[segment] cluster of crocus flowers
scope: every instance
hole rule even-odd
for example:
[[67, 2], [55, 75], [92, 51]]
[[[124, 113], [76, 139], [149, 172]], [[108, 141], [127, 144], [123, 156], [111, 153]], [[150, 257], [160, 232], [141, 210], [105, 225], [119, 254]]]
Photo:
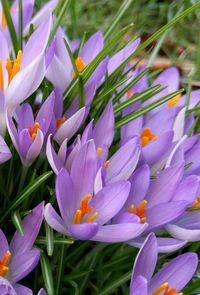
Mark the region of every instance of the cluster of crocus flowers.
[[[116, 88], [110, 97], [106, 83], [118, 67], [136, 50], [140, 43], [138, 38], [111, 56], [104, 56], [90, 76], [83, 83], [83, 104], [79, 104], [80, 96], [72, 92], [66, 97], [68, 86], [83, 78], [88, 66], [97, 58], [104, 48], [104, 37], [101, 31], [96, 32], [83, 44], [78, 40], [70, 41], [60, 26], [51, 41], [52, 26], [56, 24], [56, 18], [52, 16], [52, 10], [56, 7], [58, 0], [49, 1], [32, 19], [34, 0], [26, 0], [22, 4], [24, 34], [23, 47], [16, 54], [11, 48], [11, 43], [4, 11], [0, 5], [0, 165], [12, 159], [8, 174], [12, 174], [12, 166], [15, 160], [15, 150], [19, 155], [24, 171], [35, 164], [35, 173], [39, 173], [43, 162], [45, 167], [53, 170], [55, 179], [55, 197], [53, 180], [51, 183], [52, 199], [42, 195], [38, 197], [41, 203], [30, 212], [23, 212], [26, 216], [22, 223], [24, 234], [16, 233], [9, 244], [2, 228], [0, 232], [0, 290], [3, 295], [30, 295], [33, 291], [20, 283], [38, 264], [40, 257], [40, 250], [34, 246], [43, 221], [58, 236], [63, 235], [71, 240], [87, 240], [106, 243], [126, 243], [126, 246], [141, 248], [135, 260], [130, 289], [130, 295], [182, 295], [181, 291], [192, 277], [197, 267], [197, 256], [193, 253], [185, 253], [175, 258], [154, 274], [159, 253], [168, 253], [177, 251], [189, 242], [200, 241], [200, 151], [199, 134], [194, 132], [196, 119], [191, 110], [200, 102], [200, 90], [192, 91], [188, 100], [187, 95], [176, 95], [162, 105], [126, 124], [116, 131], [114, 121], [151, 104], [166, 95], [178, 90], [180, 79], [178, 70], [173, 66], [159, 74], [151, 84], [146, 73], [116, 104], [114, 97], [132, 80], [142, 73], [144, 68], [131, 69], [131, 65], [127, 65], [122, 71], [129, 79]], [[118, 105], [131, 99], [136, 95], [159, 83], [164, 89], [147, 100], [138, 101], [126, 107], [121, 111], [116, 111]], [[11, 8], [11, 17], [16, 31], [18, 31], [18, 5], [16, 0]], [[37, 295], [46, 295], [45, 289], [41, 289]], [[74, 54], [74, 64], [68, 51]], [[106, 98], [101, 107], [101, 95]], [[33, 26], [34, 31], [29, 37], [29, 30]], [[22, 210], [27, 205], [29, 201], [23, 203]], [[93, 116], [97, 110], [98, 116]]]

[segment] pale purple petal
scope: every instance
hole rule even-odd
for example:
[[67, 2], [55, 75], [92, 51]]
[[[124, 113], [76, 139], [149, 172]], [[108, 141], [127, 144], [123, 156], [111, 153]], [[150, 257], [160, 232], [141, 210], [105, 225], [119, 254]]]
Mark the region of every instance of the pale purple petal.
[[84, 45], [79, 55], [83, 60], [86, 64], [89, 64], [103, 48], [104, 44], [104, 41], [102, 32], [98, 31], [90, 37]]
[[147, 281], [144, 277], [140, 276], [138, 276], [133, 282], [132, 280], [130, 287], [130, 291], [129, 295], [148, 295], [147, 290], [148, 292], [147, 287], [148, 289], [147, 285]]
[[68, 235], [68, 231], [65, 223], [61, 218], [56, 212], [50, 203], [49, 203], [45, 206], [44, 215], [46, 221], [49, 225], [51, 227], [56, 231], [62, 234], [67, 235]]
[[[17, 294], [14, 289], [13, 287], [10, 283], [6, 278], [0, 277], [0, 294], [5, 295], [9, 294], [10, 295], [20, 295], [22, 294]], [[30, 295], [32, 295], [31, 293]]]
[[32, 290], [20, 284], [15, 284], [14, 286], [15, 292], [16, 290], [17, 295], [31, 295], [33, 294]]
[[196, 198], [199, 186], [199, 182], [200, 180], [198, 176], [192, 175], [191, 176], [185, 177], [181, 182], [177, 188], [174, 196], [173, 197], [173, 201], [184, 200], [188, 202], [190, 204], [192, 204]]
[[51, 134], [50, 134], [47, 141], [46, 150], [46, 155], [49, 163], [55, 174], [59, 174], [58, 173], [61, 169], [62, 168], [64, 167], [64, 163], [62, 163], [55, 151], [51, 143]]
[[20, 109], [18, 116], [18, 132], [22, 131], [21, 130], [29, 128], [33, 126], [34, 124], [34, 119], [33, 112], [31, 106], [27, 103], [25, 103]]
[[2, 260], [5, 255], [7, 251], [8, 249], [9, 251], [9, 247], [6, 237], [1, 229], [0, 230], [0, 246], [1, 244], [0, 249], [0, 260]]
[[11, 152], [2, 136], [0, 134], [0, 164], [1, 164], [9, 160], [12, 156]]
[[28, 166], [31, 165], [34, 160], [38, 157], [41, 151], [43, 145], [44, 137], [42, 131], [39, 129], [38, 129], [36, 137], [33, 142], [28, 151], [26, 157], [24, 161], [24, 164]]
[[99, 227], [97, 223], [84, 223], [82, 224], [72, 224], [69, 228], [70, 235], [75, 238], [81, 240], [87, 240], [92, 238], [97, 232]]

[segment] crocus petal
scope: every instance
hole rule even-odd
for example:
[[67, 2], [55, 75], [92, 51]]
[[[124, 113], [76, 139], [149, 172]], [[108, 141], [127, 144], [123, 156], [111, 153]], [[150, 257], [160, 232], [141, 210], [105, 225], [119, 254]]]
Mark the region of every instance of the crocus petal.
[[178, 114], [174, 123], [173, 128], [174, 134], [173, 141], [176, 141], [181, 139], [184, 134], [185, 118], [185, 116], [186, 108], [183, 108]]
[[[182, 248], [187, 242], [186, 240], [179, 240], [172, 238], [157, 238], [158, 250], [159, 253], [168, 253], [176, 251]], [[135, 247], [140, 248], [141, 248], [144, 242], [145, 238], [144, 237], [140, 237], [133, 240], [134, 241], [129, 241], [128, 244]]]
[[22, 236], [17, 230], [10, 244], [10, 249], [12, 254], [17, 256], [17, 254], [22, 253], [31, 249], [39, 232], [43, 218], [43, 214], [44, 204], [43, 202], [33, 209], [31, 213], [24, 218], [23, 223], [24, 235]]
[[40, 289], [40, 290], [37, 295], [47, 295], [46, 291], [44, 289]]
[[67, 230], [66, 225], [59, 215], [56, 212], [50, 203], [45, 206], [44, 215], [46, 221], [49, 225], [51, 227], [58, 232], [65, 235], [68, 235], [68, 231]]
[[144, 277], [140, 276], [139, 276], [134, 280], [132, 281], [130, 287], [130, 291], [129, 295], [147, 295], [147, 281]]
[[102, 32], [98, 31], [90, 37], [84, 45], [79, 55], [81, 55], [80, 56], [86, 64], [89, 64], [103, 48], [104, 44], [104, 41]]
[[19, 154], [19, 147], [18, 134], [14, 123], [9, 113], [6, 114], [6, 119], [8, 131], [11, 138], [13, 144], [18, 152]]
[[175, 201], [184, 200], [188, 202], [188, 204], [192, 204], [193, 202], [196, 198], [199, 186], [199, 182], [200, 180], [198, 176], [192, 175], [183, 179], [177, 188], [174, 196], [173, 197], [173, 201]]
[[200, 145], [198, 142], [197, 144], [193, 146], [193, 148], [188, 151], [185, 155], [185, 165], [191, 164], [189, 168], [185, 170], [185, 174], [188, 175], [194, 174], [199, 175], [200, 167], [200, 159], [199, 155], [200, 151]]
[[2, 136], [0, 136], [0, 164], [1, 164], [9, 160], [12, 156], [12, 155], [9, 148], [8, 147]]
[[140, 43], [140, 38], [139, 38], [135, 40], [130, 44], [129, 44], [119, 51], [113, 56], [111, 58], [109, 62], [108, 69], [109, 76], [123, 61], [124, 61], [134, 52], [139, 45]]
[[[134, 264], [131, 281], [135, 280], [139, 275], [145, 277], [149, 282], [154, 272], [157, 261], [158, 256], [158, 252], [157, 241], [155, 236], [152, 232], [147, 238], [144, 243], [137, 256]], [[148, 253], [152, 253], [149, 256]]]
[[147, 209], [147, 213], [145, 213], [146, 218], [147, 216], [147, 221], [149, 225], [148, 231], [150, 232], [151, 231], [161, 227], [170, 223], [175, 220], [183, 214], [186, 208], [188, 203], [184, 201], [173, 201], [175, 202], [164, 203], [156, 205], [148, 210]]
[[13, 287], [8, 280], [2, 277], [0, 277], [0, 293], [3, 295], [8, 295], [6, 294], [13, 295], [18, 295], [20, 294], [16, 293]]
[[14, 286], [15, 292], [16, 290], [17, 295], [31, 295], [33, 294], [32, 290], [20, 284], [15, 284]]
[[142, 149], [142, 154], [144, 158], [144, 161], [151, 166], [152, 165], [156, 163], [157, 161], [162, 159], [166, 154], [169, 150], [171, 146], [173, 137], [173, 131], [168, 131], [161, 135], [157, 140], [153, 141], [152, 141], [146, 146]]
[[56, 175], [57, 173], [58, 175], [58, 173], [64, 166], [63, 164], [56, 153], [51, 143], [51, 134], [50, 134], [47, 140], [46, 151], [47, 158], [51, 167]]
[[[9, 111], [9, 112], [13, 112], [15, 109], [17, 105], [21, 103], [33, 93], [38, 88], [42, 81], [44, 77], [45, 73], [45, 61], [44, 56], [45, 55], [41, 54], [36, 58], [26, 67], [14, 76], [14, 77], [6, 90], [5, 94], [6, 100], [6, 104]], [[23, 82], [26, 81], [26, 83]]]
[[103, 187], [102, 171], [102, 168], [100, 168], [97, 173], [95, 178], [94, 189], [95, 194], [97, 194]]
[[165, 169], [158, 174], [156, 179], [152, 180], [148, 191], [147, 194], [148, 205], [151, 207], [157, 204], [167, 202], [172, 199], [172, 197], [183, 175], [184, 170], [183, 163], [179, 163], [175, 165], [166, 169]]
[[74, 189], [72, 181], [66, 169], [61, 169], [56, 179], [56, 197], [61, 215], [63, 219], [63, 220], [67, 220], [68, 224], [73, 222], [73, 215], [75, 211], [74, 196]]
[[8, 275], [8, 279], [13, 283], [15, 283], [22, 279], [26, 276], [35, 268], [39, 261], [40, 257], [40, 250], [36, 249], [31, 249], [33, 250], [26, 251], [17, 255], [13, 256], [9, 264], [9, 267], [10, 271]]
[[[86, 85], [88, 86], [89, 85], [92, 83], [94, 83], [96, 86], [95, 90], [100, 86], [104, 79], [107, 70], [108, 60], [109, 62], [109, 57], [106, 57], [97, 67], [94, 71], [91, 76], [88, 80]], [[90, 104], [92, 100], [87, 100], [87, 105], [89, 105]]]
[[0, 46], [0, 58], [2, 61], [4, 65], [6, 61], [9, 56], [9, 51], [7, 41], [1, 29], [0, 31], [0, 41], [1, 39]]
[[2, 260], [7, 250], [9, 250], [8, 242], [7, 241], [6, 237], [1, 229], [0, 230], [0, 246], [1, 244], [0, 249], [0, 260]]
[[97, 233], [91, 240], [102, 242], [115, 243], [120, 242], [124, 242], [128, 240], [132, 239], [138, 236], [145, 230], [146, 226], [146, 224], [131, 223], [123, 223], [121, 224], [116, 224], [100, 226], [98, 231]]
[[31, 165], [33, 161], [37, 158], [41, 151], [43, 145], [44, 137], [42, 131], [39, 129], [37, 132], [36, 138], [34, 140], [27, 153], [26, 157], [24, 161], [24, 165], [28, 166]]
[[173, 149], [172, 150], [166, 162], [165, 168], [167, 168], [171, 166], [171, 165], [179, 162], [184, 161], [184, 144], [187, 139], [187, 135], [184, 135], [177, 143]]
[[64, 122], [58, 129], [54, 136], [54, 138], [60, 145], [67, 137], [68, 139], [68, 140], [76, 133], [80, 126], [83, 120], [85, 113], [85, 106], [78, 111], [71, 117]]
[[92, 199], [90, 203], [90, 204], [93, 208], [93, 213], [98, 211], [98, 216], [96, 217], [95, 222], [97, 222], [102, 225], [106, 223], [116, 215], [122, 207], [126, 201], [128, 197], [130, 189], [130, 183], [126, 181], [120, 181], [109, 185], [105, 187], [96, 194]]
[[197, 267], [198, 261], [197, 255], [194, 253], [187, 253], [177, 257], [165, 265], [152, 279], [149, 285], [149, 293], [151, 294], [161, 285], [166, 282], [168, 282], [171, 288], [175, 288], [178, 292], [182, 290], [185, 286], [191, 279]]
[[81, 201], [87, 193], [88, 194], [93, 194], [95, 176], [96, 176], [98, 166], [97, 165], [97, 157], [95, 145], [93, 140], [90, 140], [82, 147], [76, 156], [72, 164], [71, 171], [71, 177], [74, 185], [76, 202], [77, 206], [75, 207], [79, 208]]
[[130, 140], [124, 145], [111, 157], [109, 165], [106, 171], [106, 177], [105, 179], [106, 183], [112, 183], [121, 180], [125, 180], [129, 178], [133, 172], [138, 162], [139, 157], [140, 153], [140, 146], [139, 139], [138, 137], [134, 137], [134, 138]]
[[51, 15], [49, 14], [48, 16], [44, 18], [43, 22], [41, 24], [34, 32], [29, 39], [25, 47], [24, 46], [22, 61], [22, 70], [26, 67], [35, 59], [40, 55], [44, 53], [49, 37], [51, 27], [52, 19]]
[[20, 109], [18, 116], [18, 132], [19, 132], [24, 129], [28, 128], [34, 125], [34, 119], [33, 112], [31, 106], [27, 103], [25, 103]]
[[110, 101], [102, 114], [99, 119], [93, 130], [93, 136], [95, 143], [96, 147], [101, 147], [105, 145], [105, 146], [110, 147], [111, 144], [113, 140], [114, 134], [114, 115], [113, 111], [112, 102]]
[[76, 239], [83, 240], [87, 240], [92, 238], [97, 232], [99, 227], [97, 223], [84, 223], [82, 224], [72, 224], [69, 228], [70, 235]]

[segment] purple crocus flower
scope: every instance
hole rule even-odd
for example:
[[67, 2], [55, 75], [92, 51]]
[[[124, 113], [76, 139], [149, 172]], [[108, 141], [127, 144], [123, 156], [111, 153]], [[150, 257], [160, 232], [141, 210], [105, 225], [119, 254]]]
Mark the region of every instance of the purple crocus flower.
[[135, 224], [130, 222], [124, 223], [124, 222], [112, 224], [111, 222], [112, 218], [117, 214], [123, 205], [125, 203], [129, 193], [130, 185], [128, 181], [118, 181], [102, 188], [98, 193], [94, 194], [94, 183], [98, 167], [98, 156], [96, 153], [96, 149], [93, 139], [84, 144], [73, 161], [70, 174], [64, 168], [59, 172], [56, 181], [56, 196], [60, 212], [62, 217], [58, 215], [50, 203], [45, 206], [45, 218], [47, 222], [52, 228], [61, 233], [72, 237], [76, 239], [85, 240], [89, 239], [97, 241], [116, 242], [125, 241], [140, 234], [145, 229], [146, 225], [144, 224]]
[[19, 51], [15, 60], [12, 62], [9, 57], [9, 52], [7, 42], [1, 31], [0, 32], [1, 45], [0, 48], [0, 101], [1, 133], [4, 133], [6, 125], [5, 122], [5, 114], [7, 109], [12, 115], [15, 110], [17, 105], [21, 103], [27, 98], [38, 88], [42, 81], [45, 75], [45, 50], [49, 36], [50, 32], [51, 24], [51, 16], [49, 15], [42, 23], [38, 28], [31, 36], [28, 41], [23, 51]]
[[[199, 186], [199, 178], [196, 176], [192, 176], [185, 178], [183, 177], [184, 169], [184, 163], [179, 163], [163, 170], [156, 175], [156, 179], [150, 179], [150, 168], [146, 165], [142, 166], [135, 171], [129, 180], [131, 183], [131, 188], [128, 199], [119, 214], [115, 218], [115, 223], [122, 219], [130, 219], [132, 214], [139, 224], [145, 222], [149, 225], [148, 226], [144, 234], [161, 229], [179, 219], [183, 215], [185, 211], [194, 200]], [[177, 240], [168, 238], [164, 238], [158, 238], [159, 250], [161, 252], [168, 252], [173, 251], [183, 246], [188, 241], [182, 240]], [[139, 247], [145, 238], [141, 237], [140, 238], [127, 242], [131, 245]]]
[[11, 152], [5, 141], [1, 135], [0, 137], [0, 164], [1, 164], [9, 160], [12, 156]]
[[9, 245], [5, 236], [3, 232], [0, 229], [0, 242], [1, 246], [0, 251], [0, 286], [1, 294], [22, 295], [32, 294], [32, 291], [24, 286], [18, 283], [21, 280], [31, 272], [35, 268], [38, 263], [40, 256], [40, 250], [32, 247], [38, 234], [40, 229], [43, 217], [44, 202], [35, 207], [29, 215], [24, 218], [23, 223], [24, 234], [22, 237], [17, 230]]
[[14, 122], [9, 113], [7, 113], [7, 126], [9, 134], [16, 149], [20, 156], [22, 163], [26, 166], [30, 166], [40, 153], [45, 139], [48, 134], [49, 129], [53, 114], [55, 96], [53, 92], [46, 100], [43, 104], [37, 115], [35, 121], [31, 106], [27, 103], [22, 106], [18, 112], [17, 120], [18, 128], [16, 129]]
[[173, 259], [168, 263], [163, 266], [157, 273], [153, 275], [156, 265], [158, 257], [158, 248], [157, 241], [155, 236], [152, 232], [146, 239], [135, 260], [131, 279], [130, 290], [130, 295], [158, 295], [162, 294], [169, 295], [180, 295], [183, 293], [179, 293], [186, 285], [192, 278], [196, 270], [198, 263], [198, 256], [194, 253], [188, 253], [180, 255]]

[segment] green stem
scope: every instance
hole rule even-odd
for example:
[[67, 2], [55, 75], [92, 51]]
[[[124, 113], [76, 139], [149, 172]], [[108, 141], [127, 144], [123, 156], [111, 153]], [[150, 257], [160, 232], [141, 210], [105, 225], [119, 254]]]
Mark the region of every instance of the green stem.
[[18, 31], [19, 39], [19, 49], [21, 49], [22, 51], [23, 47], [23, 13], [22, 0], [18, 0], [19, 14], [19, 27]]
[[61, 294], [60, 290], [61, 286], [61, 283], [64, 270], [64, 262], [66, 249], [66, 245], [64, 244], [62, 244], [61, 249], [60, 259], [60, 263], [59, 267], [57, 280], [56, 295], [57, 295]]
[[21, 176], [19, 185], [18, 189], [18, 193], [21, 191], [24, 185], [28, 169], [28, 167], [24, 166], [23, 165], [22, 171], [22, 175]]

